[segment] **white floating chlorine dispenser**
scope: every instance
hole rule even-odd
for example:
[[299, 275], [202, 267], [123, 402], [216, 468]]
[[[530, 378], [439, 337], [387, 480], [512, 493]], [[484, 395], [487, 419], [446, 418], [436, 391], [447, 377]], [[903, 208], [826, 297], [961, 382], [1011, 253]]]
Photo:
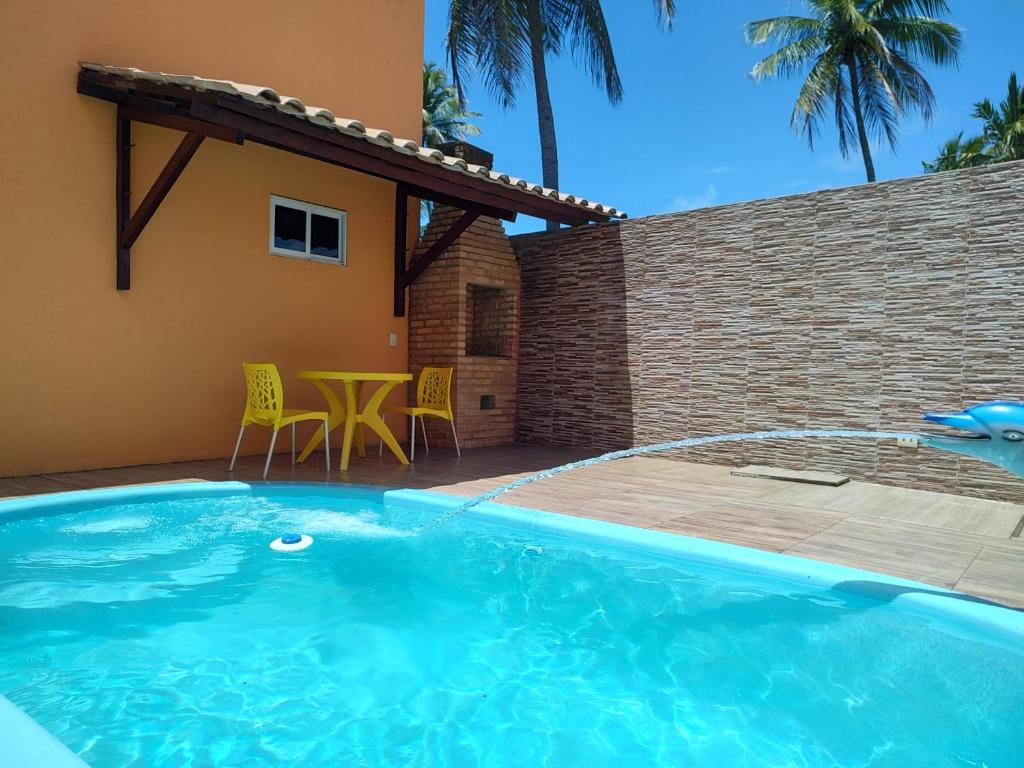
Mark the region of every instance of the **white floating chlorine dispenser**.
[[285, 533], [271, 542], [269, 546], [272, 550], [282, 552], [295, 552], [303, 550], [308, 547], [313, 543], [313, 538], [309, 535], [294, 533]]

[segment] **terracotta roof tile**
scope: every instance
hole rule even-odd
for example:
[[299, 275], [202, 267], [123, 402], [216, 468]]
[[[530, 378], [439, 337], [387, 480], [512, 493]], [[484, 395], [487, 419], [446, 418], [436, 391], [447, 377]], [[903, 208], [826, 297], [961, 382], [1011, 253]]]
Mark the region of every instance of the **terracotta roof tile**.
[[300, 99], [282, 95], [270, 87], [185, 75], [179, 75], [91, 63], [81, 62], [82, 69], [132, 80], [168, 84], [203, 92], [215, 92], [240, 97], [285, 113], [302, 117], [315, 124], [331, 128], [343, 134], [360, 138], [374, 144], [388, 147], [399, 153], [415, 156], [424, 161], [444, 166], [455, 172], [481, 177], [496, 183], [522, 190], [527, 193], [555, 199], [572, 206], [614, 217], [625, 217], [624, 213], [614, 208], [563, 193], [467, 162], [460, 158], [447, 156], [438, 150], [421, 146], [413, 140], [396, 137], [386, 130], [367, 127], [358, 120], [338, 117], [328, 108], [307, 106]]

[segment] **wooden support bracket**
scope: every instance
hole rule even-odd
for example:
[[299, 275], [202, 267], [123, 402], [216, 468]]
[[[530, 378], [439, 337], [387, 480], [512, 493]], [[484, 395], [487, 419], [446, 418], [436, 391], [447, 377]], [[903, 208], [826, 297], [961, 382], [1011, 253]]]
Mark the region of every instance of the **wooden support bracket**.
[[406, 254], [408, 238], [408, 188], [399, 182], [396, 186], [394, 231], [394, 317], [401, 317], [405, 315], [406, 292], [403, 280], [406, 268]]
[[448, 248], [455, 242], [458, 238], [483, 212], [475, 209], [468, 210], [432, 243], [425, 251], [406, 266], [408, 203], [410, 188], [399, 183], [396, 188], [395, 223], [395, 272], [394, 295], [394, 317], [401, 317], [405, 315], [406, 289]]
[[400, 284], [402, 288], [407, 287], [449, 247], [455, 242], [458, 238], [479, 216], [478, 211], [467, 211], [432, 243], [425, 252], [411, 262], [401, 277]]
[[130, 251], [139, 236], [204, 140], [205, 135], [194, 131], [187, 132], [135, 212], [131, 215], [131, 116], [119, 111], [117, 122], [116, 144], [117, 148], [116, 196], [117, 229], [116, 252], [116, 284], [118, 290], [129, 290], [131, 281], [130, 266]]
[[121, 246], [123, 234], [131, 215], [130, 198], [131, 182], [131, 121], [119, 115], [116, 120], [116, 176], [115, 181], [116, 231], [115, 243], [116, 247], [116, 290], [128, 290], [130, 286], [130, 250]]

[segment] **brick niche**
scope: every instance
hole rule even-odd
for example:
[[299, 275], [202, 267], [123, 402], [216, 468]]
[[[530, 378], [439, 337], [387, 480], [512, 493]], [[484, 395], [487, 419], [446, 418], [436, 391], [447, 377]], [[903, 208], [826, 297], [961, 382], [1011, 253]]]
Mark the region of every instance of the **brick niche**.
[[[520, 301], [520, 272], [511, 244], [498, 220], [480, 217], [411, 285], [409, 300], [409, 349], [410, 369], [417, 378], [424, 366], [454, 367], [453, 396], [460, 447], [469, 448], [515, 443], [516, 433], [518, 332]], [[436, 204], [430, 222], [416, 250], [421, 253], [456, 221], [464, 212]], [[427, 430], [431, 445], [453, 446], [450, 429], [441, 419], [426, 419]]]

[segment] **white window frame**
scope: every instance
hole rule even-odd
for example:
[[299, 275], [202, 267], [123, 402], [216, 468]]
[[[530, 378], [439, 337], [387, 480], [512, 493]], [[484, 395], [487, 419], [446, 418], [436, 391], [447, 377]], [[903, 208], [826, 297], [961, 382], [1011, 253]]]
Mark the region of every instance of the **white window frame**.
[[[272, 193], [270, 197], [269, 216], [269, 251], [274, 255], [347, 267], [347, 211], [322, 206], [278, 195]], [[301, 252], [275, 246], [275, 208], [279, 204], [306, 212], [306, 252]], [[339, 221], [339, 259], [311, 253], [312, 239], [311, 216], [315, 214]]]

